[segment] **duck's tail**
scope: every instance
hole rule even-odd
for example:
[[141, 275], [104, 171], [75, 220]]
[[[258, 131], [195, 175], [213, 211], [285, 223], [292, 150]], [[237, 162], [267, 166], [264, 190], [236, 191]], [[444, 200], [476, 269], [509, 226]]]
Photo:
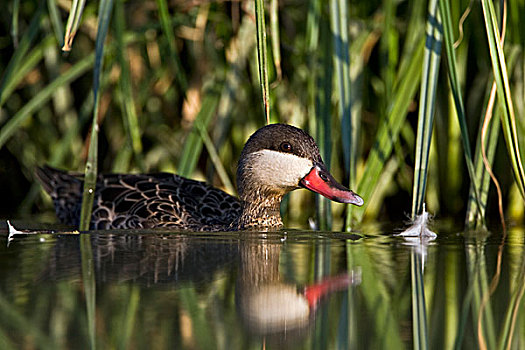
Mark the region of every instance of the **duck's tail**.
[[35, 173], [36, 177], [42, 185], [45, 191], [50, 195], [53, 200], [57, 216], [62, 223], [72, 225], [77, 225], [80, 212], [82, 197], [82, 186], [83, 182], [81, 177], [67, 173], [67, 172], [46, 165], [36, 169]]
[[60, 170], [52, 168], [46, 165], [45, 166], [37, 168], [35, 172], [36, 177], [43, 187], [46, 192], [51, 195], [55, 192], [54, 189], [56, 181], [55, 179], [57, 178], [56, 173], [61, 171]]

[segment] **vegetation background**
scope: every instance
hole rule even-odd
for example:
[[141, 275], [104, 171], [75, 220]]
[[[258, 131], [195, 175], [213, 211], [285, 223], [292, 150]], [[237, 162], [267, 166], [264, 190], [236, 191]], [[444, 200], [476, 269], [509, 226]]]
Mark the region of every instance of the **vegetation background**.
[[[525, 47], [524, 1], [373, 0], [348, 2], [344, 0], [199, 1], [163, 0], [141, 1], [102, 0], [84, 4], [59, 0], [31, 1], [10, 0], [0, 15], [0, 194], [0, 217], [32, 217], [40, 222], [54, 220], [51, 203], [33, 177], [35, 167], [44, 163], [70, 170], [94, 172], [174, 171], [181, 175], [206, 180], [232, 193], [237, 158], [248, 135], [267, 122], [285, 122], [304, 128], [318, 140], [325, 161], [336, 177], [363, 196], [366, 205], [359, 209], [331, 203], [304, 191], [293, 192], [283, 207], [288, 225], [306, 227], [307, 217], [315, 217], [319, 229], [349, 229], [364, 220], [372, 222], [398, 221], [422, 212], [424, 202], [430, 212], [457, 224], [448, 232], [498, 223], [498, 199], [482, 161], [482, 134], [487, 152], [486, 159], [501, 183], [501, 205], [508, 221], [523, 225], [525, 182], [522, 165], [525, 103]], [[336, 268], [361, 269], [364, 277], [359, 289], [349, 288], [344, 302], [329, 305], [335, 312], [328, 321], [325, 313], [311, 347], [318, 347], [328, 334], [335, 334], [342, 349], [368, 340], [373, 346], [407, 347], [428, 348], [429, 341], [437, 348], [523, 348], [523, 308], [519, 309], [524, 292], [523, 228], [515, 227], [501, 237], [478, 230], [460, 235], [453, 234], [431, 246], [426, 271], [423, 244], [408, 248], [383, 236], [375, 239], [331, 239], [332, 248], [321, 235], [311, 235], [295, 249], [289, 235], [286, 246], [278, 233], [271, 242], [266, 234], [253, 244], [283, 246], [283, 279], [304, 284], [333, 274]], [[224, 273], [207, 288], [192, 282], [158, 294], [131, 283], [97, 285], [92, 240], [97, 235], [29, 236], [1, 252], [0, 340], [4, 348], [57, 348], [79, 343], [124, 348], [129, 344], [173, 344], [193, 324], [191, 341], [209, 349], [216, 340], [238, 342], [239, 328], [235, 320], [235, 277]], [[80, 273], [53, 283], [42, 283], [42, 271], [53, 265], [60, 239], [71, 240], [63, 256], [80, 253]], [[150, 233], [143, 239], [156, 269], [163, 251], [170, 262], [184, 251], [178, 236]], [[62, 52], [69, 11], [78, 21], [69, 22], [75, 35], [68, 53]], [[228, 314], [205, 310], [205, 300], [212, 306], [230, 305]], [[363, 323], [348, 319], [365, 311], [371, 318]], [[96, 248], [104, 248], [112, 235], [104, 234]], [[166, 320], [165, 327], [152, 327], [152, 320]]]
[[[488, 106], [494, 105], [492, 122], [487, 129], [488, 160], [501, 184], [503, 208], [508, 221], [524, 222], [523, 187], [523, 149], [525, 90], [525, 24], [519, 19], [525, 11], [524, 0], [494, 1], [356, 1], [257, 1], [258, 8], [250, 1], [163, 0], [86, 2], [70, 52], [63, 52], [64, 30], [72, 3], [63, 0], [29, 1], [12, 0], [0, 15], [0, 191], [0, 217], [19, 218], [45, 212], [38, 220], [53, 221], [51, 202], [34, 179], [34, 167], [45, 164], [74, 171], [84, 171], [91, 138], [91, 120], [94, 115], [100, 126], [98, 145], [98, 172], [141, 172], [168, 171], [209, 182], [234, 194], [236, 161], [243, 145], [252, 132], [266, 123], [260, 75], [268, 77], [269, 121], [289, 123], [308, 130], [320, 144], [324, 159], [337, 179], [363, 195], [366, 205], [346, 213], [344, 205], [332, 204], [303, 191], [294, 191], [283, 207], [287, 225], [307, 227], [307, 217], [315, 217], [319, 228], [341, 230], [363, 220], [398, 221], [420, 212], [424, 201], [432, 214], [474, 227], [499, 222], [496, 193], [481, 162], [480, 135]], [[264, 13], [267, 45], [262, 45], [264, 37], [256, 15]], [[505, 44], [498, 50], [497, 39], [505, 31]], [[496, 81], [497, 103], [491, 97], [492, 82]], [[466, 160], [472, 159], [471, 175]], [[98, 44], [101, 59], [95, 59]], [[107, 37], [100, 33], [108, 25]]]

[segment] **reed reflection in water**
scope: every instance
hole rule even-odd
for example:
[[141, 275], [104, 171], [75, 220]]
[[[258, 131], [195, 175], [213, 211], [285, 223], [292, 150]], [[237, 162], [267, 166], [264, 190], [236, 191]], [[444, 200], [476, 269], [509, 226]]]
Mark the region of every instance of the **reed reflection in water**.
[[[262, 346], [302, 348], [383, 348], [391, 346], [406, 348], [419, 344], [440, 348], [477, 347], [484, 340], [489, 348], [509, 345], [512, 350], [525, 345], [523, 326], [524, 252], [523, 229], [514, 228], [503, 242], [500, 235], [459, 234], [436, 230], [439, 238], [421, 245], [408, 245], [405, 239], [384, 234], [375, 227], [370, 227], [361, 235], [299, 231], [260, 233], [244, 232], [213, 234], [159, 231], [141, 232], [93, 232], [89, 235], [53, 234], [18, 235], [7, 248], [7, 234], [2, 234], [0, 293], [0, 328], [3, 343], [17, 347], [38, 343], [41, 347], [68, 348], [93, 343], [96, 347], [143, 348], [258, 348]], [[91, 257], [83, 256], [80, 241], [87, 238], [91, 248]], [[490, 283], [500, 261], [498, 283], [493, 287]], [[92, 300], [92, 312], [85, 304]], [[91, 283], [86, 274], [94, 277]]]

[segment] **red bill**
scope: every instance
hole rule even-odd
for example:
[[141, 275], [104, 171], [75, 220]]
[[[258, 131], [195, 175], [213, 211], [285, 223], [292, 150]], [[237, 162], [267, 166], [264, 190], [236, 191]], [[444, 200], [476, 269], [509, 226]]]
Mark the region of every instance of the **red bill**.
[[363, 205], [364, 201], [360, 196], [338, 183], [326, 169], [323, 164], [316, 164], [312, 169], [300, 182], [301, 185], [312, 191], [320, 194], [331, 200], [342, 203], [352, 204], [359, 206]]

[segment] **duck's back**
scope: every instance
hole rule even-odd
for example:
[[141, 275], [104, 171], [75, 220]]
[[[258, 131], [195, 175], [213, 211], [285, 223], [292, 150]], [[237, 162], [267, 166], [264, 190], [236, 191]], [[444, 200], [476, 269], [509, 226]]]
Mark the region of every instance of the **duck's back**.
[[[96, 187], [91, 225], [93, 229], [170, 227], [176, 229], [202, 231], [228, 230], [240, 214], [240, 205], [237, 199], [220, 190], [198, 181], [187, 179], [170, 173], [158, 173], [156, 174], [117, 174], [99, 175]], [[79, 225], [83, 185], [82, 175], [74, 175], [49, 167], [44, 167], [37, 170], [37, 176], [53, 199], [57, 215], [62, 224]]]

